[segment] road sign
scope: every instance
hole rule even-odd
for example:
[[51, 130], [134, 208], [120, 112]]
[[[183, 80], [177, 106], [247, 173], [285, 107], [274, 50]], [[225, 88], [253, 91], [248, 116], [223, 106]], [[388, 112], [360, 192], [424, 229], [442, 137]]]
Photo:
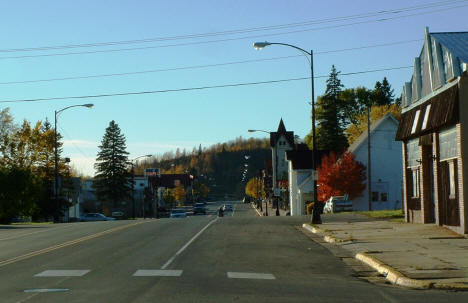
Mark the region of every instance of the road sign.
[[280, 189], [279, 188], [275, 188], [274, 191], [274, 195], [275, 197], [279, 197], [280, 195]]
[[146, 168], [144, 171], [144, 176], [159, 176], [160, 174], [160, 169], [158, 168]]

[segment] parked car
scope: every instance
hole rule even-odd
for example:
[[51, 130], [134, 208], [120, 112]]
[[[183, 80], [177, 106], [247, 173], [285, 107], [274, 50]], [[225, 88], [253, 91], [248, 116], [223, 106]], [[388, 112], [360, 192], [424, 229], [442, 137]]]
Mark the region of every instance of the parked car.
[[157, 212], [157, 214], [156, 214], [158, 218], [169, 218], [170, 216], [170, 211], [167, 209], [163, 207], [158, 207]]
[[224, 204], [223, 209], [225, 211], [232, 211], [233, 209], [231, 204]]
[[350, 201], [347, 195], [343, 196], [333, 196], [329, 198], [325, 204], [323, 209], [323, 213], [333, 213], [345, 211], [351, 211], [353, 210], [353, 206], [352, 201]]
[[113, 218], [120, 219], [124, 219], [124, 214], [125, 216], [124, 212], [120, 211], [113, 211], [111, 215]]
[[97, 221], [112, 221], [116, 219], [111, 217], [106, 217], [106, 216], [100, 213], [87, 213], [89, 214], [84, 214], [84, 215], [80, 217], [80, 221], [84, 222]]
[[194, 215], [199, 214], [206, 214], [206, 208], [204, 203], [195, 203], [193, 207], [193, 213]]
[[170, 218], [185, 218], [187, 215], [185, 209], [181, 208], [174, 208], [176, 209], [172, 209], [170, 214]]

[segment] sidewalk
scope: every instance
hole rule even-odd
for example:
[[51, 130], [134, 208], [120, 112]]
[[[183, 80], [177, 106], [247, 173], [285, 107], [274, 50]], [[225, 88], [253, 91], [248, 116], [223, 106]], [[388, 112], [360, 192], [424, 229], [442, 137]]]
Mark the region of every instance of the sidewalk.
[[373, 219], [366, 216], [352, 213], [322, 215], [323, 224], [317, 225], [304, 224], [303, 228], [320, 236], [327, 242], [332, 243], [352, 252], [356, 259], [372, 267], [392, 283], [406, 287], [422, 289], [432, 288], [458, 290], [468, 290], [468, 238], [454, 233], [444, 228], [429, 224], [412, 224]]

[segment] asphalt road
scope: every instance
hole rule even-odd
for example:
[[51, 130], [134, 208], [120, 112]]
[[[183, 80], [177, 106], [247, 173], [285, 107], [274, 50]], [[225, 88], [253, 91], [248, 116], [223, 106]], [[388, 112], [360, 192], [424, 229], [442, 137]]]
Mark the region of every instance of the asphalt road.
[[234, 204], [234, 211], [226, 213], [224, 217], [218, 219], [215, 214], [216, 205], [212, 205], [210, 214], [190, 217], [183, 219], [156, 219], [29, 226], [0, 227], [0, 302], [227, 302], [468, 302], [468, 293], [458, 292], [410, 290], [389, 286], [371, 284], [354, 276], [355, 272], [330, 251], [313, 241], [297, 227], [307, 218], [287, 217], [257, 217], [248, 204]]

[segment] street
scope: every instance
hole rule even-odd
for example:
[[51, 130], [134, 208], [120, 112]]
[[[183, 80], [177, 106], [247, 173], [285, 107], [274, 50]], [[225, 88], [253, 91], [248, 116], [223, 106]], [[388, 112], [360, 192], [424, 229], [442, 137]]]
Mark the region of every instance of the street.
[[221, 203], [209, 204], [209, 214], [189, 217], [182, 219], [156, 219], [38, 225], [18, 225], [0, 228], [0, 302], [7, 302], [235, 302], [457, 302], [467, 302], [468, 293], [433, 290], [411, 290], [390, 286], [372, 284], [356, 277], [352, 269], [323, 246], [313, 241], [298, 228], [308, 218], [304, 217], [258, 217], [249, 204], [233, 203], [233, 210], [220, 219], [214, 213]]

